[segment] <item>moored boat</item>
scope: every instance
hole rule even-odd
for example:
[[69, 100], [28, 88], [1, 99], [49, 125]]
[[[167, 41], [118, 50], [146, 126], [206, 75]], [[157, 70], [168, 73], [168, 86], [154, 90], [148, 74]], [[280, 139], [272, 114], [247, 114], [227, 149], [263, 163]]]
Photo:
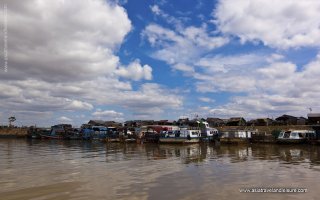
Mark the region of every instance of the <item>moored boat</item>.
[[119, 132], [118, 131], [115, 127], [107, 127], [107, 130], [105, 140], [107, 142], [119, 142], [121, 141]]
[[51, 129], [45, 128], [38, 128], [32, 127], [30, 128], [29, 129], [27, 134], [27, 138], [32, 139], [40, 139], [41, 137], [41, 135], [49, 135], [51, 131]]
[[59, 140], [63, 139], [67, 139], [67, 131], [73, 128], [72, 127], [70, 124], [59, 124], [51, 127], [51, 129], [50, 133], [42, 132], [40, 134], [41, 138], [44, 139], [59, 139]]
[[224, 131], [221, 133], [220, 140], [221, 143], [232, 144], [243, 144], [251, 142], [252, 133], [253, 134], [257, 131], [249, 130], [226, 130], [228, 131]]
[[92, 133], [91, 139], [96, 140], [104, 141], [107, 138], [108, 128], [104, 126], [92, 126], [91, 128], [93, 131], [93, 135]]
[[286, 131], [281, 131], [277, 139], [277, 143], [288, 144], [295, 144], [306, 143], [311, 141], [316, 138], [316, 134], [315, 131], [311, 130], [290, 130]]
[[201, 138], [201, 131], [196, 129], [197, 130], [185, 129], [180, 129], [182, 130], [170, 131], [163, 131], [161, 134], [159, 139], [160, 143], [178, 143], [182, 144], [193, 143], [199, 143]]
[[202, 141], [216, 142], [214, 141], [218, 140], [219, 134], [218, 130], [215, 128], [210, 127], [208, 123], [204, 121], [202, 121], [201, 123], [200, 121], [201, 133]]

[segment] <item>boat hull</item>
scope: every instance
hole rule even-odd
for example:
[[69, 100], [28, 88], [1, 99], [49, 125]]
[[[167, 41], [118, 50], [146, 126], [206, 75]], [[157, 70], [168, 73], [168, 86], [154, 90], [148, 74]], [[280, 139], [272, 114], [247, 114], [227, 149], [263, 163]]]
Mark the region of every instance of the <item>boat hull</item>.
[[160, 138], [159, 141], [161, 143], [171, 143], [175, 144], [173, 143], [180, 144], [198, 143], [200, 142], [200, 138], [189, 138], [191, 139], [185, 138]]
[[300, 144], [308, 142], [304, 139], [277, 139], [276, 143], [277, 142], [279, 144]]
[[245, 144], [250, 142], [251, 141], [247, 138], [220, 138], [220, 143], [225, 144]]
[[120, 142], [120, 138], [106, 138], [105, 141], [108, 142]]
[[41, 138], [44, 139], [56, 139], [61, 140], [65, 138], [62, 136], [57, 136], [45, 135], [41, 135]]

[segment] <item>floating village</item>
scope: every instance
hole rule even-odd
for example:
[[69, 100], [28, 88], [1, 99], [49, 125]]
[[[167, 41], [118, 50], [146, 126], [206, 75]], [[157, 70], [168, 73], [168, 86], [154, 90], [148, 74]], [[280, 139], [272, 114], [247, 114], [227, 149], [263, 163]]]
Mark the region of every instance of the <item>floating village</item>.
[[[198, 118], [192, 119], [186, 118], [175, 121], [163, 120], [156, 121], [152, 120], [135, 120], [119, 123], [114, 121], [92, 120], [78, 128], [74, 128], [71, 124], [59, 124], [51, 126], [51, 128], [43, 128], [34, 126], [28, 127], [14, 127], [11, 123], [7, 126], [0, 126], [0, 137], [20, 137], [31, 139], [56, 140], [84, 140], [106, 142], [137, 143], [161, 143], [184, 144], [207, 142], [233, 144], [260, 143], [301, 144], [320, 144], [320, 113], [309, 113], [308, 118], [283, 115], [275, 119], [263, 118], [247, 121], [242, 117], [234, 117], [229, 119], [211, 118]], [[13, 122], [15, 119], [9, 117], [9, 122]]]

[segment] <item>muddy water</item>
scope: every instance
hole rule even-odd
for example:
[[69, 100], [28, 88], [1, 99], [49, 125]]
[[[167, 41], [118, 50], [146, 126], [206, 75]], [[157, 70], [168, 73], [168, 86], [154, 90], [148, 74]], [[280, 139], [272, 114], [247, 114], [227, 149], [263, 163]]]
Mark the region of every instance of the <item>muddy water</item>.
[[[319, 183], [320, 177], [320, 146], [307, 146], [251, 145], [247, 146], [223, 145], [217, 146], [200, 144], [185, 146], [163, 145], [146, 144], [142, 145], [132, 144], [108, 144], [77, 141], [53, 141], [0, 139], [0, 200], [32, 200], [95, 199], [185, 199], [291, 199], [320, 199]], [[307, 188], [307, 193], [240, 193], [239, 188], [256, 188]]]

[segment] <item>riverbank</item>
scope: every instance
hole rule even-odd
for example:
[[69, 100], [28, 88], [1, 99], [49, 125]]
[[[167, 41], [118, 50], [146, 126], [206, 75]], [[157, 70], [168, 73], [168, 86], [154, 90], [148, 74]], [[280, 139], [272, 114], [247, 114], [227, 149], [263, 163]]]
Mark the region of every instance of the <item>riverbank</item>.
[[28, 128], [0, 128], [0, 138], [22, 138], [26, 137], [28, 132]]
[[276, 131], [287, 130], [291, 129], [300, 130], [313, 130], [311, 125], [282, 125], [280, 126], [242, 126], [230, 126], [214, 127], [216, 128], [221, 132], [234, 129], [245, 130], [243, 129], [250, 130], [255, 130], [260, 133], [265, 133], [266, 135], [271, 134]]
[[[251, 130], [256, 130], [256, 131], [265, 135], [271, 135], [276, 132], [278, 131], [291, 129], [302, 130], [312, 130], [312, 126], [306, 125], [288, 125], [286, 126], [249, 126], [251, 127], [243, 126], [230, 126], [214, 127], [216, 128], [221, 132], [228, 130], [235, 130], [239, 129], [244, 130], [244, 129]], [[28, 132], [28, 128], [0, 128], [0, 138], [21, 138], [26, 137]]]

